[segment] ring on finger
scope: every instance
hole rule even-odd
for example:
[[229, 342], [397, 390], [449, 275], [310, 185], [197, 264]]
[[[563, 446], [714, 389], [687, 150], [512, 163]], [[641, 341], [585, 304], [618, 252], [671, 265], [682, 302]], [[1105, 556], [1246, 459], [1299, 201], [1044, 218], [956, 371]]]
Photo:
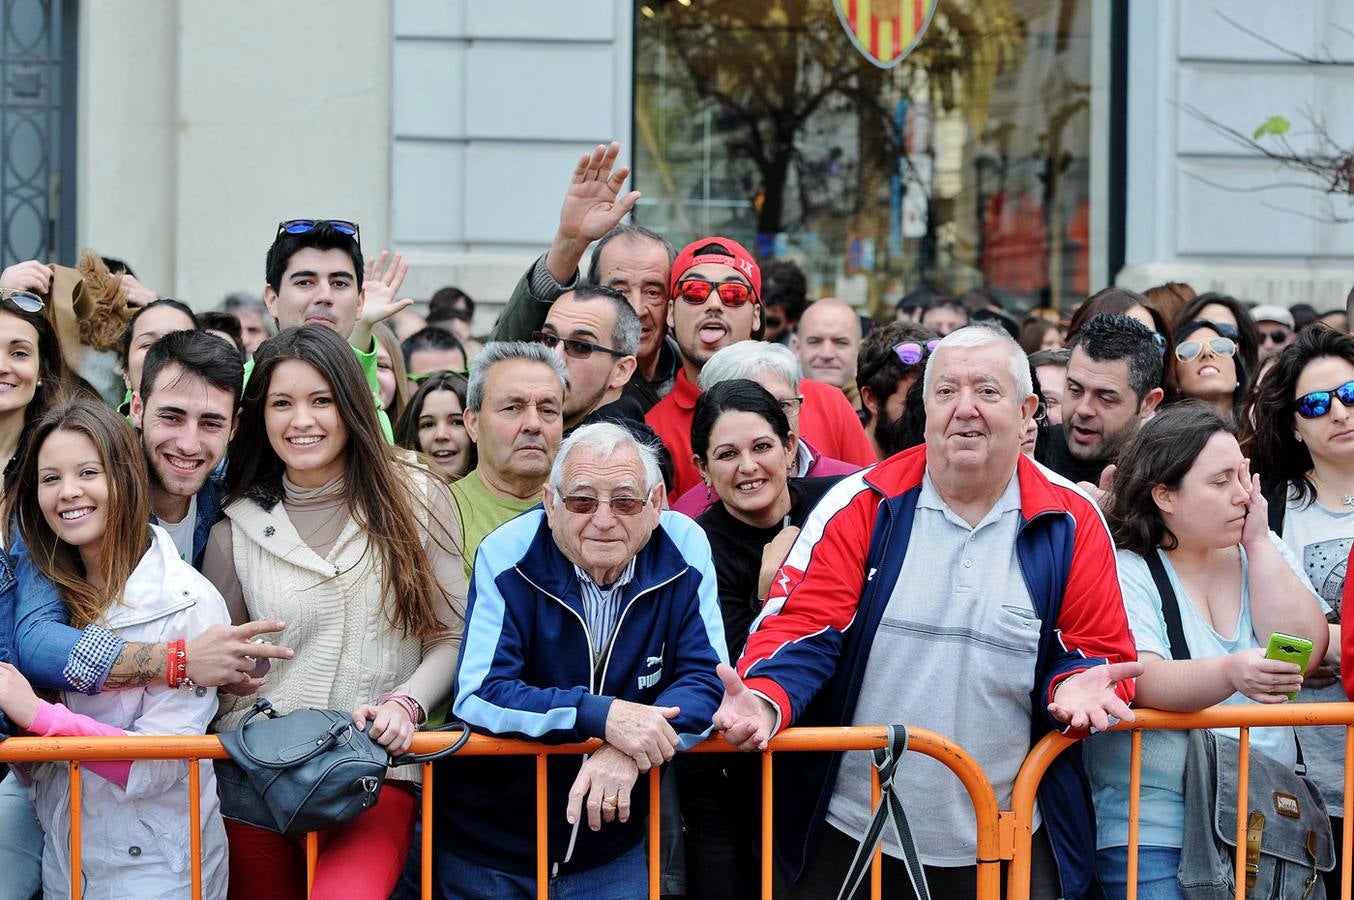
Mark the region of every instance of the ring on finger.
[[602, 805], [606, 808], [617, 808], [619, 798], [618, 794], [610, 794], [612, 795], [607, 795], [602, 798]]

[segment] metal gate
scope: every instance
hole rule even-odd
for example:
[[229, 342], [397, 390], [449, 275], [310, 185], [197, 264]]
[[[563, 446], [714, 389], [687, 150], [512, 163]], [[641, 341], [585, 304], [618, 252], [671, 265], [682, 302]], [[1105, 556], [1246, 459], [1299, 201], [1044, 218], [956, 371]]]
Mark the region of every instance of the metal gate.
[[4, 0], [0, 10], [0, 263], [6, 266], [25, 259], [71, 262], [74, 256], [75, 195], [74, 191], [76, 64], [76, 0]]

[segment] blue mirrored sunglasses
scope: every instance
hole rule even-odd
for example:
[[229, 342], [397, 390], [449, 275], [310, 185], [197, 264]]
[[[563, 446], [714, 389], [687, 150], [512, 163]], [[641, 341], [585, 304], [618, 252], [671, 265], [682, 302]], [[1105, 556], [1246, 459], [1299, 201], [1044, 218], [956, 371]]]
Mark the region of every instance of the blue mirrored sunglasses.
[[354, 222], [345, 220], [301, 219], [280, 221], [277, 233], [300, 234], [306, 233], [323, 224], [342, 234], [352, 236], [360, 243], [360, 235], [359, 226]]
[[1332, 397], [1338, 398], [1342, 405], [1348, 408], [1354, 407], [1354, 379], [1332, 390], [1314, 391], [1302, 396], [1297, 399], [1296, 410], [1299, 415], [1307, 419], [1314, 419], [1325, 415], [1330, 411], [1332, 404]]

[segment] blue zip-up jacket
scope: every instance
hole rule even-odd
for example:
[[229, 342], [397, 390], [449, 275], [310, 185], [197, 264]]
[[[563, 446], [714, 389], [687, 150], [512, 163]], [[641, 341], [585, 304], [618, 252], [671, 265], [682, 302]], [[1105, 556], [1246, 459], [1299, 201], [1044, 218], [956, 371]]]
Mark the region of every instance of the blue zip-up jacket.
[[[543, 510], [536, 508], [498, 527], [478, 547], [454, 692], [453, 714], [479, 732], [558, 744], [603, 737], [612, 700], [681, 708], [671, 723], [685, 750], [709, 736], [723, 689], [714, 669], [727, 656], [709, 543], [692, 520], [668, 511], [636, 558], [634, 577], [623, 589], [620, 613], [609, 649], [597, 659], [588, 634], [577, 573], [553, 540]], [[532, 874], [536, 852], [534, 762], [524, 757], [447, 759], [435, 779], [437, 839], [449, 852], [499, 871]], [[604, 823], [599, 832], [566, 823], [567, 796], [584, 758], [572, 755], [550, 757], [548, 798], [549, 856], [554, 871], [582, 870], [612, 860], [644, 838], [648, 791], [642, 778], [632, 792], [629, 822]]]
[[[925, 464], [925, 447], [917, 447], [838, 483], [814, 508], [780, 570], [737, 667], [748, 685], [779, 708], [782, 725], [851, 725], [876, 631], [890, 599], [909, 546]], [[1064, 480], [1021, 456], [1017, 464], [1022, 507], [1015, 548], [1030, 598], [1042, 622], [1031, 693], [1032, 714], [1028, 741], [1013, 742], [1010, 752], [1022, 755], [1052, 728], [1070, 732], [1048, 714], [1047, 705], [1059, 680], [1094, 665], [1137, 659], [1117, 580], [1111, 539], [1095, 505]], [[1038, 802], [1058, 865], [1064, 897], [1080, 898], [1094, 891], [1095, 824], [1090, 794], [1079, 753], [1064, 753], [1052, 764], [1038, 791]], [[781, 753], [775, 779], [776, 861], [796, 880], [819, 839], [841, 759], [841, 753]], [[1132, 682], [1119, 682], [1116, 690], [1127, 703], [1133, 696]], [[904, 724], [927, 726], [924, 715]], [[923, 798], [901, 798], [915, 805]]]

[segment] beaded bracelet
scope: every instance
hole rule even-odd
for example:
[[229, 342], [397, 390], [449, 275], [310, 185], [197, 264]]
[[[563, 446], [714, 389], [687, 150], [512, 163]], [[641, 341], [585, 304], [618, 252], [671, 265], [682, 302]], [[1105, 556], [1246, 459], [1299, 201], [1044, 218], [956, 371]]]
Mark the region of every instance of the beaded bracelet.
[[412, 698], [403, 694], [387, 693], [378, 698], [375, 705], [379, 706], [386, 702], [394, 702], [402, 707], [408, 715], [411, 722], [416, 726], [421, 724], [427, 719], [420, 705]]

